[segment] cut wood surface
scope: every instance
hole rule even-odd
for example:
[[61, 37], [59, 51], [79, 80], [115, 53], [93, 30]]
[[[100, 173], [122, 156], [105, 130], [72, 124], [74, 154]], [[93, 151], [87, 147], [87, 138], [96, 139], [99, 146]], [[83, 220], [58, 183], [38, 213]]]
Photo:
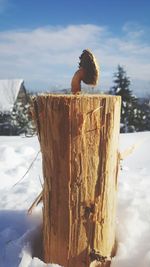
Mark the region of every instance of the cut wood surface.
[[44, 257], [45, 261], [55, 263], [65, 267], [83, 267], [88, 266], [96, 261], [100, 263], [107, 257], [105, 261], [109, 260], [113, 252], [115, 241], [116, 208], [118, 163], [119, 159], [118, 146], [121, 98], [117, 96], [99, 95], [55, 95], [48, 94], [37, 96], [34, 100], [34, 111], [43, 160], [44, 191], [43, 196], [43, 235]]

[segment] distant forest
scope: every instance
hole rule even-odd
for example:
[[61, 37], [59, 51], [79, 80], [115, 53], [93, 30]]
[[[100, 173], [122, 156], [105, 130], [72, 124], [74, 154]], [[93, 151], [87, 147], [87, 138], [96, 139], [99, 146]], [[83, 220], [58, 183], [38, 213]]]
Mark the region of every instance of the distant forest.
[[149, 131], [150, 129], [150, 95], [146, 98], [138, 98], [134, 96], [132, 91], [130, 88], [130, 83], [131, 85], [130, 79], [127, 75], [126, 72], [122, 66], [118, 65], [117, 70], [114, 74], [113, 81], [114, 85], [110, 88], [109, 94], [116, 95], [120, 95], [122, 99], [121, 116], [121, 124], [120, 131], [123, 132], [132, 132], [145, 131]]

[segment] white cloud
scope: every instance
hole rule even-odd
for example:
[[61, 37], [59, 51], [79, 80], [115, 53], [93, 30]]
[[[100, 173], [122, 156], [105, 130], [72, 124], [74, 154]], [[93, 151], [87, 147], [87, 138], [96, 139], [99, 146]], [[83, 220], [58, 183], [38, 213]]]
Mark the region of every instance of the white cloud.
[[150, 83], [150, 77], [149, 73], [150, 67], [150, 45], [143, 42], [141, 37], [129, 38], [129, 31], [127, 31], [127, 25], [124, 29], [124, 35], [120, 38], [115, 36], [106, 29], [108, 28], [88, 24], [86, 25], [70, 25], [66, 27], [46, 27], [29, 30], [8, 31], [0, 32], [0, 70], [1, 68], [0, 78], [23, 78], [31, 88], [36, 88], [47, 87], [53, 84], [58, 84], [64, 87], [70, 87], [70, 81], [74, 72], [78, 66], [78, 58], [84, 48], [89, 48], [94, 52], [101, 67], [101, 79], [100, 83], [101, 87], [108, 89], [112, 84], [112, 76], [115, 71], [118, 64], [120, 64], [124, 66], [129, 77], [133, 80], [140, 80], [149, 85]]
[[145, 34], [145, 31], [143, 27], [137, 23], [133, 22], [127, 22], [123, 27], [123, 31], [126, 33], [129, 38], [135, 39], [141, 37]]

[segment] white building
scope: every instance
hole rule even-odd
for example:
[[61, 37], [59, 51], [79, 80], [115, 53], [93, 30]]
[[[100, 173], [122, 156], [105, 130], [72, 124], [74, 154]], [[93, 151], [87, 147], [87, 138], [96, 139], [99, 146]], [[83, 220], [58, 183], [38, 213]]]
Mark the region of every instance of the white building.
[[28, 98], [24, 85], [24, 81], [20, 79], [16, 79], [12, 80], [0, 80], [0, 135], [13, 135], [17, 133], [19, 131], [18, 130], [11, 122], [11, 116], [15, 103], [18, 101], [24, 104], [25, 106], [28, 102]]
[[8, 112], [12, 111], [14, 104], [16, 101], [18, 99], [25, 103], [26, 105], [27, 101], [27, 96], [26, 91], [24, 85], [24, 81], [20, 79], [13, 79], [9, 80], [0, 80], [0, 112]]

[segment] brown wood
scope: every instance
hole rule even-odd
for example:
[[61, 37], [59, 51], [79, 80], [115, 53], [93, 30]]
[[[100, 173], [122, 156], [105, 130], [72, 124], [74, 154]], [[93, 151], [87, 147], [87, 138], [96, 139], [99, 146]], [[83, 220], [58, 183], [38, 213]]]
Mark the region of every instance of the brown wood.
[[37, 96], [34, 100], [34, 110], [43, 160], [44, 189], [43, 202], [44, 206], [43, 211], [43, 230], [44, 258], [46, 262], [56, 263], [65, 267], [86, 267], [96, 260], [101, 263], [100, 255], [110, 257], [112, 253], [115, 243], [115, 227], [116, 205], [117, 180], [119, 155], [118, 152], [118, 144], [121, 100], [119, 96], [97, 95], [54, 95], [49, 94]]

